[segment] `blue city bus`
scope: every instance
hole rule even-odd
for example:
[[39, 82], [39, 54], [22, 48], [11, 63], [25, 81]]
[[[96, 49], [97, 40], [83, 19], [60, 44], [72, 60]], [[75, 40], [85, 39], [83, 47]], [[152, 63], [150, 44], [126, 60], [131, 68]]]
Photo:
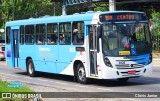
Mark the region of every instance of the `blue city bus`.
[[52, 73], [57, 74], [70, 75], [75, 77], [79, 83], [87, 83], [89, 78], [102, 79], [117, 79], [118, 81], [125, 82], [130, 78], [143, 76], [148, 75], [152, 73], [152, 49], [151, 38], [149, 28], [149, 22], [145, 14], [145, 13], [137, 11], [125, 11], [103, 12], [97, 12], [89, 11], [85, 13], [76, 13], [72, 15], [52, 16], [46, 16], [38, 18], [32, 18], [21, 20], [7, 22], [5, 27], [6, 37], [6, 62], [10, 67], [17, 68], [24, 70], [32, 77], [36, 76], [42, 72]]

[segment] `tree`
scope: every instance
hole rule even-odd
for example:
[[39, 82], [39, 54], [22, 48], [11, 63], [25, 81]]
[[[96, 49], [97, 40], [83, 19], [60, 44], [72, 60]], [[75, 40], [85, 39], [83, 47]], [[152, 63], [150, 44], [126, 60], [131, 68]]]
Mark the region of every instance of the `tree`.
[[154, 11], [158, 12], [160, 8], [160, 4], [156, 3], [158, 4], [155, 3], [155, 4], [146, 3], [144, 2], [142, 3], [118, 3], [117, 6], [117, 10], [127, 10], [136, 11], [140, 11], [145, 12], [148, 18], [150, 19], [152, 16], [152, 12]]
[[52, 2], [49, 0], [0, 0], [1, 7], [0, 12], [1, 10], [0, 17], [0, 28], [4, 28], [6, 22], [9, 21], [15, 20], [26, 19], [33, 17], [35, 18], [47, 15], [55, 15], [53, 14], [61, 15], [61, 8], [62, 4], [60, 3], [56, 3]]
[[153, 23], [151, 29], [152, 42], [153, 44], [152, 45], [154, 50], [156, 50], [160, 51], [160, 12], [157, 12], [153, 11], [151, 19], [152, 23]]

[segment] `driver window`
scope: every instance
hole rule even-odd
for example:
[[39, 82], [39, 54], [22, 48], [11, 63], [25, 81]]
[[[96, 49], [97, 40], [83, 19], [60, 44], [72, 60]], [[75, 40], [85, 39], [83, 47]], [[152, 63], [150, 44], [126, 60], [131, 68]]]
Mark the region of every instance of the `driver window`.
[[108, 45], [110, 46], [108, 46], [110, 50], [112, 50], [118, 47], [118, 43], [117, 45], [118, 42], [116, 30], [116, 26], [112, 25], [109, 25], [104, 28], [104, 32], [107, 32], [103, 34], [107, 37], [105, 37], [106, 39], [105, 38], [106, 42], [108, 39]]

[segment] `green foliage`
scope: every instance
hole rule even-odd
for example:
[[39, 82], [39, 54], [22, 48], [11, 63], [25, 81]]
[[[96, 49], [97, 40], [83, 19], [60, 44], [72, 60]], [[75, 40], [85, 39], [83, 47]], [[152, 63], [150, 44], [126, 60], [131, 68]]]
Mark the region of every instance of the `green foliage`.
[[33, 91], [26, 87], [14, 88], [12, 88], [8, 87], [9, 83], [4, 81], [1, 81], [0, 79], [0, 89], [1, 87], [0, 92], [33, 92]]
[[71, 14], [84, 12], [91, 11], [108, 11], [109, 9], [109, 7], [107, 3], [100, 3], [96, 2], [98, 3], [83, 3], [79, 5], [67, 6], [67, 14], [70, 15]]
[[[14, 92], [12, 93], [18, 92], [23, 93], [32, 92], [35, 93], [27, 87], [15, 88], [11, 88], [7, 86], [11, 83], [5, 81], [1, 81], [0, 79], [0, 92], [10, 92], [8, 93]], [[23, 98], [11, 98], [13, 99], [3, 98], [4, 99], [0, 98], [0, 101], [29, 101], [29, 99], [25, 98], [21, 99]], [[0, 96], [1, 96], [1, 95], [0, 94]]]
[[155, 50], [160, 51], [160, 12], [153, 11], [151, 20], [153, 24], [152, 23], [151, 32], [152, 42], [153, 50]]
[[94, 11], [108, 11], [109, 9], [109, 7], [107, 3], [96, 3], [92, 4], [94, 7]]
[[5, 27], [5, 23], [8, 21], [24, 19], [27, 19], [32, 17], [36, 18], [37, 17], [48, 15], [52, 15], [56, 14], [57, 15], [61, 15], [62, 9], [61, 11], [62, 4], [60, 3], [54, 3], [49, 0], [0, 0], [0, 13], [1, 11], [0, 16], [0, 28], [4, 28]]
[[151, 21], [156, 24], [156, 26], [160, 28], [160, 12], [158, 12], [152, 11], [154, 12], [150, 15], [152, 16]]
[[117, 7], [116, 5], [117, 10], [127, 10], [136, 11], [140, 11], [145, 12], [148, 18], [150, 19], [152, 16], [152, 12], [154, 11], [159, 12], [160, 6], [160, 4], [156, 3], [158, 4], [143, 3], [127, 3], [129, 4], [125, 3], [127, 4], [117, 4]]

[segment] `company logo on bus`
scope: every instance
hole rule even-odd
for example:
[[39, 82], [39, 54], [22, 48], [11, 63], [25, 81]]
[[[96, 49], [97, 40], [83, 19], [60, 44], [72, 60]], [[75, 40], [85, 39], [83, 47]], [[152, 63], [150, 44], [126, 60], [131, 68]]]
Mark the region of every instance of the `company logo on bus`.
[[9, 48], [7, 51], [7, 57], [11, 57], [11, 50]]
[[46, 47], [39, 47], [39, 51], [46, 51], [50, 52], [50, 48]]

